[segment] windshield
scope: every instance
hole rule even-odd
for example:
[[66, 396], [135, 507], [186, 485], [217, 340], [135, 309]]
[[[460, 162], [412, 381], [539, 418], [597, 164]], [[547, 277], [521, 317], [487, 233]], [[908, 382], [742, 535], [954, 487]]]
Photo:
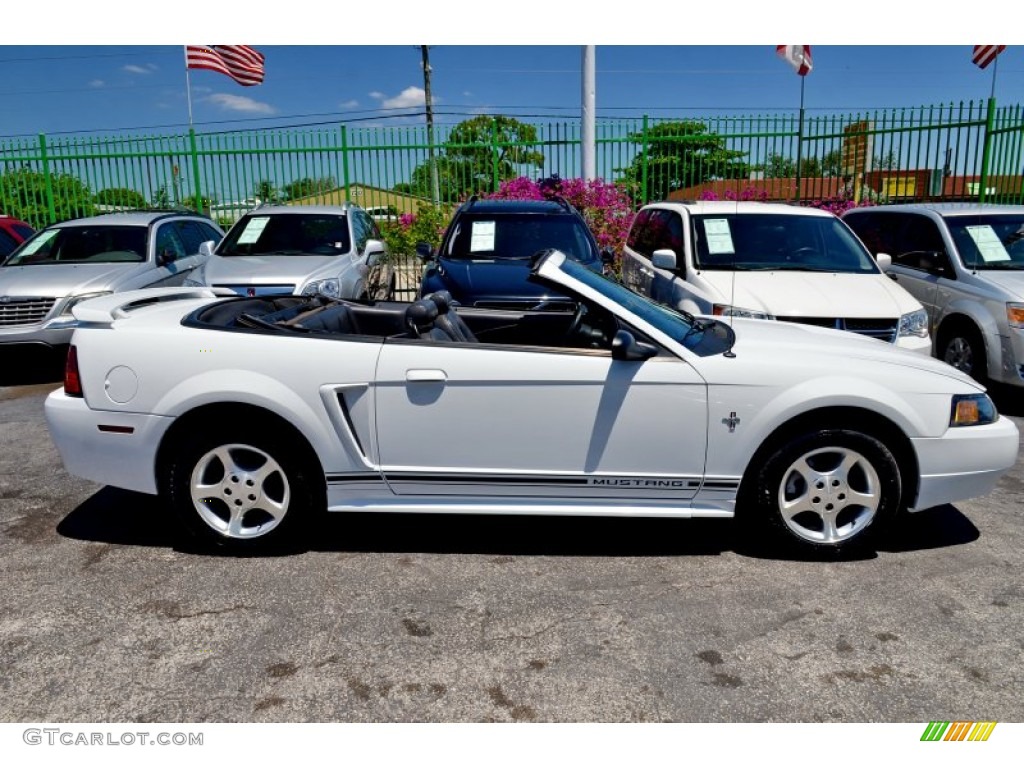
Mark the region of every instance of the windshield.
[[574, 261], [593, 262], [598, 258], [584, 224], [577, 217], [567, 214], [509, 214], [468, 213], [460, 216], [442, 255], [446, 258], [463, 260], [486, 261], [501, 259], [528, 259], [540, 251], [555, 248]]
[[833, 217], [792, 214], [739, 214], [696, 215], [692, 217], [695, 264], [699, 270], [787, 270], [836, 273], [877, 273], [878, 269], [869, 255], [845, 224]]
[[42, 230], [25, 242], [4, 262], [4, 266], [21, 266], [35, 264], [142, 262], [146, 260], [147, 227], [143, 226], [88, 225], [84, 226], [66, 226]]
[[280, 255], [341, 255], [349, 252], [351, 243], [347, 217], [342, 214], [309, 213], [249, 215], [240, 220], [229, 232], [216, 250], [218, 256]]
[[719, 354], [732, 346], [734, 338], [732, 330], [724, 324], [714, 320], [683, 315], [636, 293], [615, 281], [576, 263], [566, 260], [561, 267], [561, 271], [599, 292], [694, 352], [702, 356]]
[[1003, 215], [987, 214], [981, 215], [947, 217], [945, 220], [964, 265], [968, 268], [978, 270], [1013, 269], [1024, 269], [1024, 215], [1012, 214]]

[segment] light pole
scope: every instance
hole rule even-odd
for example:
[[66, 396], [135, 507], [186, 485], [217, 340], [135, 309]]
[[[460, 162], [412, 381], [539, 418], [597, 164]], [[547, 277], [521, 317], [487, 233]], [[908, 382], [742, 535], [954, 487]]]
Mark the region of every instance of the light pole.
[[429, 62], [429, 46], [422, 44], [421, 49], [424, 80], [426, 124], [427, 128], [428, 158], [431, 180], [432, 199], [435, 206], [440, 205], [440, 194], [437, 164], [435, 158], [433, 116], [431, 86], [431, 68]]

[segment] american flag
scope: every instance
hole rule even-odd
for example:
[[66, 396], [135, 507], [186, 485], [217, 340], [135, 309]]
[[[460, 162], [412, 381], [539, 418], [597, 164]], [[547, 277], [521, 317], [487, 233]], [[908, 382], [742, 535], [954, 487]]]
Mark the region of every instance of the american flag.
[[811, 49], [809, 45], [776, 45], [777, 54], [791, 65], [799, 76], [806, 76], [812, 69]]
[[1005, 45], [978, 45], [973, 48], [972, 62], [982, 69], [986, 68], [1006, 47]]
[[230, 77], [243, 86], [259, 85], [264, 79], [264, 55], [252, 47], [243, 45], [187, 45], [186, 50], [186, 69], [204, 69], [218, 72]]

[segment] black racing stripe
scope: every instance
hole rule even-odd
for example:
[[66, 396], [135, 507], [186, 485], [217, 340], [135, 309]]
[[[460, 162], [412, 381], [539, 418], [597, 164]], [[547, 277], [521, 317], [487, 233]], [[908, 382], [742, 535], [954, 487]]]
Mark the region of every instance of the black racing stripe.
[[342, 474], [329, 474], [325, 476], [328, 483], [360, 482], [373, 481], [384, 482], [380, 473], [344, 473]]
[[[450, 474], [437, 473], [423, 474], [385, 472], [389, 482], [397, 483], [450, 484], [532, 485], [545, 486], [587, 486], [611, 489], [654, 488], [659, 480], [684, 483], [689, 487], [696, 488], [701, 484], [700, 478], [598, 477], [562, 477], [502, 475]], [[605, 482], [594, 482], [600, 480]]]

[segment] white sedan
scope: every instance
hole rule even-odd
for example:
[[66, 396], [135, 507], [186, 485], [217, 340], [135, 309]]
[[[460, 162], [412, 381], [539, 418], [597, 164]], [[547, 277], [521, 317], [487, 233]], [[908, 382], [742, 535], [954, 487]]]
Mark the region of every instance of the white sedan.
[[231, 548], [265, 548], [319, 531], [319, 513], [352, 511], [741, 518], [785, 547], [826, 556], [861, 550], [897, 515], [987, 493], [1017, 458], [1018, 432], [973, 380], [941, 362], [871, 339], [823, 328], [731, 318], [696, 318], [661, 307], [551, 250], [535, 258], [533, 275], [579, 303], [575, 313], [455, 308], [442, 292], [409, 304], [298, 297], [230, 298], [211, 288], [147, 290], [80, 303], [64, 388], [49, 395], [44, 412], [67, 471], [92, 481], [164, 497], [194, 534]]

